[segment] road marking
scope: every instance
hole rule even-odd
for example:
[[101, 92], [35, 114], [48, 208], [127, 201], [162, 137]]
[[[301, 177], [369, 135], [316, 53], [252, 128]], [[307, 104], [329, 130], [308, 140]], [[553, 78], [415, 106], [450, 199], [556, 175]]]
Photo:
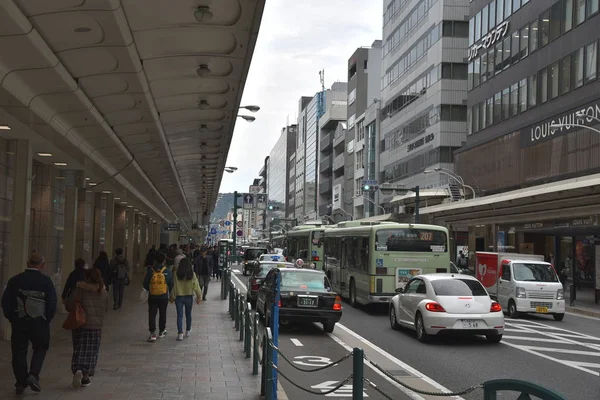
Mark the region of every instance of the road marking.
[[[344, 385], [337, 390], [333, 392], [326, 394], [325, 397], [353, 397], [353, 384], [348, 384]], [[321, 390], [322, 393], [329, 391], [335, 388], [339, 383], [339, 381], [326, 381], [319, 384], [311, 386], [311, 388]], [[363, 397], [369, 397], [366, 392], [366, 389], [363, 389]]]
[[[374, 344], [343, 325], [337, 322], [336, 327], [343, 330], [356, 339], [371, 347], [375, 351], [409, 373], [441, 391], [449, 394], [450, 390], [409, 365], [404, 363], [392, 355], [388, 353]], [[379, 370], [365, 359], [365, 364], [379, 375], [385, 379], [412, 399], [415, 400], [425, 400], [425, 398], [390, 379], [390, 378]], [[327, 335], [333, 339], [337, 343], [348, 351], [353, 351], [353, 348], [347, 344], [341, 339], [333, 333]], [[460, 400], [464, 400], [461, 396], [454, 396], [453, 399]]]
[[[293, 362], [299, 365], [315, 367], [324, 367], [332, 364], [331, 359], [327, 357], [317, 356], [313, 356], [309, 355], [307, 356], [295, 356]], [[307, 361], [301, 361], [305, 359]]]
[[[584, 355], [594, 357], [600, 357], [600, 353], [596, 353], [587, 351], [575, 350], [560, 348], [543, 347], [537, 346], [521, 346], [534, 351], [539, 351], [559, 353], [578, 355]], [[597, 365], [600, 367], [600, 364]]]
[[303, 347], [303, 344], [300, 342], [301, 341], [295, 338], [292, 338], [290, 339], [293, 344], [298, 347]]
[[235, 273], [239, 273], [237, 274], [241, 273], [241, 271], [237, 269], [233, 270], [231, 270]]
[[247, 288], [245, 284], [243, 283], [242, 282], [237, 276], [238, 275], [233, 274], [232, 277], [236, 279], [239, 284], [244, 290], [245, 291], [247, 291]]
[[514, 336], [504, 335], [502, 340], [528, 340], [540, 342], [553, 343], [558, 343], [562, 344], [563, 342], [562, 340], [554, 339], [549, 339], [532, 337], [524, 336]]

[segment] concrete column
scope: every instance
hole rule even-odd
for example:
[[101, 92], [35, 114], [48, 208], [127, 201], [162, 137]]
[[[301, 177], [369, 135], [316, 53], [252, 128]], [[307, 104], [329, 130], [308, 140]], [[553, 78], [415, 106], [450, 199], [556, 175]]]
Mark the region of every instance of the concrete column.
[[114, 255], [114, 251], [119, 248], [125, 249], [126, 245], [126, 208], [120, 205], [115, 205], [114, 211], [114, 215], [113, 238], [113, 246], [112, 251], [109, 255], [110, 258]]
[[106, 223], [105, 232], [105, 239], [104, 248], [110, 259], [114, 251], [113, 243], [114, 239], [115, 206], [113, 194], [106, 194], [106, 214], [105, 219]]
[[148, 226], [147, 222], [148, 218], [145, 216], [140, 215], [139, 222], [140, 227], [139, 254], [138, 258], [140, 267], [145, 267], [145, 260], [146, 254], [149, 248], [147, 243], [148, 237]]
[[[79, 189], [75, 187], [67, 187], [65, 191], [64, 229], [63, 234], [63, 250], [62, 263], [60, 272], [62, 285], [65, 284], [70, 273], [74, 267], [74, 262], [76, 258], [77, 233], [78, 213], [78, 195]], [[60, 307], [61, 311], [66, 313], [65, 307]]]
[[106, 197], [101, 193], [95, 193], [93, 201], [94, 202], [93, 211], [93, 232], [92, 255], [91, 259], [95, 260], [100, 251], [104, 251], [106, 238], [105, 239], [106, 225]]
[[84, 259], [90, 266], [93, 262], [92, 258], [93, 226], [93, 192], [83, 189], [79, 189], [78, 197], [77, 226], [77, 236], [75, 257]]
[[135, 252], [135, 210], [131, 207], [126, 208], [126, 221], [125, 225], [126, 233], [126, 244], [125, 255], [131, 266], [133, 271], [137, 272], [137, 268], [136, 264], [137, 258]]
[[[16, 140], [15, 151], [15, 170], [13, 188], [12, 215], [10, 241], [10, 254], [9, 267], [6, 275], [11, 277], [23, 271], [29, 256], [29, 240], [31, 197], [32, 167], [32, 150], [29, 142], [25, 140]], [[10, 324], [4, 324], [4, 340], [10, 340], [11, 333]]]

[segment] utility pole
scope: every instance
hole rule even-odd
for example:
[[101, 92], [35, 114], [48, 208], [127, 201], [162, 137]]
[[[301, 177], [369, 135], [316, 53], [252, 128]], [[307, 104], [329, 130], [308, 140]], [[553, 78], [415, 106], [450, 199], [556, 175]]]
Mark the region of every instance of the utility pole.
[[234, 195], [233, 216], [232, 235], [233, 245], [233, 249], [232, 249], [234, 258], [235, 257], [237, 257], [236, 241], [237, 239], [237, 215], [238, 217], [237, 210], [238, 208], [237, 199], [242, 196], [236, 191], [234, 191]]
[[419, 186], [415, 186], [414, 188], [415, 196], [415, 223], [419, 223], [420, 221], [420, 190]]

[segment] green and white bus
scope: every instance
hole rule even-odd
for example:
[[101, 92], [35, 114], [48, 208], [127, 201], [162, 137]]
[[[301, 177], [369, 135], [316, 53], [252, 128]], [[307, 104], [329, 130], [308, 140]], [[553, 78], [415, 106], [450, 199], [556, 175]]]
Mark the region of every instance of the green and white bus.
[[329, 226], [323, 225], [299, 225], [287, 231], [287, 250], [284, 254], [289, 262], [293, 263], [298, 259], [302, 259], [305, 264], [314, 264], [316, 270], [323, 270], [323, 232], [329, 228]]
[[340, 223], [324, 231], [324, 269], [329, 277], [333, 288], [340, 296], [347, 298], [352, 306], [359, 304], [386, 303], [396, 294], [396, 290], [403, 287], [413, 276], [428, 273], [447, 272], [450, 264], [449, 234], [446, 228], [434, 225], [397, 223], [391, 222], [371, 222], [349, 221]]

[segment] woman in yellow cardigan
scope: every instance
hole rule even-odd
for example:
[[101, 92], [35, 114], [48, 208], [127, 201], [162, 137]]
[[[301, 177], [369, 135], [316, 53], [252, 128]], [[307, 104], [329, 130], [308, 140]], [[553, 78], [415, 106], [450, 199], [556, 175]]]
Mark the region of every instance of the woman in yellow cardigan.
[[171, 301], [175, 301], [177, 316], [177, 328], [178, 330], [177, 341], [182, 341], [184, 337], [183, 330], [183, 313], [185, 308], [186, 327], [185, 337], [189, 337], [191, 332], [192, 322], [192, 316], [193, 296], [195, 293], [197, 305], [201, 303], [202, 293], [191, 263], [189, 259], [183, 257], [180, 261], [174, 276], [174, 286], [171, 295]]

